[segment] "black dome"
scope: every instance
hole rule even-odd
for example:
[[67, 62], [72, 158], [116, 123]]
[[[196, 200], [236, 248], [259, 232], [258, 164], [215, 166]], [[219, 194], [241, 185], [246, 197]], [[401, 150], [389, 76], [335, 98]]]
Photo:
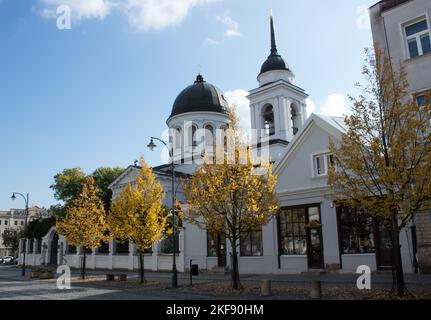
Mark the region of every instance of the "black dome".
[[277, 47], [276, 44], [276, 40], [274, 26], [273, 18], [271, 15], [270, 22], [271, 44], [271, 52], [266, 61], [262, 65], [260, 74], [270, 71], [279, 70], [289, 70], [288, 66], [287, 65], [283, 59], [278, 53]]
[[194, 84], [186, 88], [179, 94], [174, 103], [170, 117], [184, 113], [205, 111], [210, 112], [217, 112], [227, 114], [228, 104], [220, 90], [213, 85], [205, 82], [201, 74], [199, 74]]
[[276, 70], [289, 70], [286, 66], [285, 62], [281, 56], [277, 54], [271, 54], [263, 64], [261, 68], [261, 74], [265, 72]]

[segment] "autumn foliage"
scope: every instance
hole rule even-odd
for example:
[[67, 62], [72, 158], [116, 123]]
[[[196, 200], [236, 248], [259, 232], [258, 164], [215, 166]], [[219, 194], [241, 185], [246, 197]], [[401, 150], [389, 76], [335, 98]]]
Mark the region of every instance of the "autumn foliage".
[[168, 224], [168, 212], [163, 206], [163, 200], [165, 196], [162, 185], [156, 180], [157, 179], [142, 157], [141, 162], [141, 168], [133, 186], [129, 182], [127, 185], [116, 199], [112, 206], [108, 219], [109, 228], [113, 236], [121, 241], [132, 240], [140, 254], [141, 282], [145, 282], [143, 274], [144, 269], [142, 252], [152, 247], [153, 243], [161, 242], [166, 235], [166, 231]]
[[214, 165], [212, 159], [206, 159], [190, 179], [183, 181], [183, 188], [188, 206], [188, 212], [186, 220], [209, 232], [223, 234], [230, 242], [232, 249], [232, 287], [237, 290], [240, 286], [239, 279], [237, 252], [241, 235], [268, 223], [271, 217], [275, 215], [278, 208], [274, 191], [277, 179], [273, 176], [271, 164], [253, 160], [250, 149], [241, 139], [237, 125], [236, 114], [231, 110], [229, 128], [225, 133], [230, 146], [220, 146], [225, 150], [233, 152], [230, 156], [226, 155], [220, 164], [219, 158]]

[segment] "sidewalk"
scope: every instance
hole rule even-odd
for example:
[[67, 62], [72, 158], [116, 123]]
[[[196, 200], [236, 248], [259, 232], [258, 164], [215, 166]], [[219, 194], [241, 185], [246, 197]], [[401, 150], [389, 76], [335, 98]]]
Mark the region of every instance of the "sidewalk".
[[[203, 300], [219, 299], [224, 300], [256, 300], [264, 299], [285, 300], [310, 299], [310, 280], [317, 279], [322, 280], [322, 300], [331, 300], [385, 299], [392, 284], [391, 274], [372, 274], [372, 290], [364, 292], [357, 289], [356, 282], [358, 275], [346, 274], [326, 274], [318, 276], [306, 274], [300, 275], [241, 275], [241, 283], [244, 288], [240, 291], [230, 291], [230, 275], [202, 273], [198, 276], [193, 278], [193, 286], [189, 286], [189, 274], [178, 273], [178, 289], [172, 289], [171, 284], [171, 273], [160, 273], [149, 271], [145, 272], [147, 283], [143, 285], [137, 284], [138, 272], [124, 271], [99, 270], [86, 272], [87, 277], [85, 281], [79, 280], [80, 273], [78, 269], [72, 271], [72, 290], [59, 290], [56, 285], [56, 279], [46, 280], [30, 279], [30, 268], [27, 272], [26, 277], [21, 277], [21, 268], [1, 266], [0, 271], [0, 299], [41, 299], [70, 300], [74, 299], [97, 300], [125, 300], [188, 300], [192, 299]], [[422, 299], [431, 299], [431, 276], [419, 275], [406, 275], [407, 288], [415, 293]], [[260, 297], [260, 284], [265, 278], [272, 281], [272, 295], [266, 298]], [[122, 274], [127, 274], [127, 281], [105, 281], [107, 273]]]
[[[306, 284], [313, 280], [319, 280], [323, 283], [330, 284], [348, 284], [346, 285], [356, 284], [359, 274], [348, 274], [326, 273], [321, 275], [307, 274], [301, 274], [281, 275], [277, 274], [265, 275], [240, 274], [241, 282], [260, 282], [263, 280], [270, 280], [275, 283], [289, 283]], [[91, 277], [97, 276], [104, 277], [108, 274], [127, 274], [128, 279], [138, 278], [139, 270], [130, 271], [128, 270], [86, 270], [86, 276]], [[209, 273], [204, 271], [200, 271], [198, 276], [193, 277], [193, 283], [228, 281], [230, 280], [230, 275]], [[431, 275], [423, 275], [405, 274], [405, 281], [407, 285], [411, 285], [427, 287], [431, 290]], [[171, 282], [172, 273], [168, 272], [157, 272], [145, 270], [145, 278], [149, 280], [156, 280], [162, 282]], [[392, 276], [390, 272], [385, 273], [373, 273], [371, 277], [373, 285], [381, 285], [386, 286], [392, 284]], [[22, 280], [21, 269], [16, 266], [9, 266], [11, 273], [9, 279], [13, 279]], [[186, 285], [190, 283], [190, 275], [187, 273], [178, 273], [178, 283]], [[72, 277], [79, 277], [81, 273], [79, 269], [72, 269]], [[28, 276], [31, 270], [29, 267], [26, 272]]]

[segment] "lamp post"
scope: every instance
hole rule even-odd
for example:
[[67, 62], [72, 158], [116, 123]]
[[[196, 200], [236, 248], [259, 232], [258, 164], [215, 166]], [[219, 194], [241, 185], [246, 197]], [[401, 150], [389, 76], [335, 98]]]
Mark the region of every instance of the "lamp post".
[[175, 196], [175, 180], [174, 163], [173, 148], [169, 148], [168, 144], [164, 141], [160, 139], [155, 137], [151, 137], [150, 143], [146, 146], [152, 151], [158, 146], [154, 143], [154, 139], [160, 142], [168, 149], [171, 160], [171, 164], [172, 196], [172, 213], [173, 235], [173, 254], [172, 277], [172, 287], [177, 289], [178, 283], [176, 263], [176, 226], [175, 211], [176, 213], [175, 207], [176, 203]]
[[[29, 194], [27, 193], [25, 197], [23, 194], [17, 192], [13, 192], [11, 199], [14, 200], [16, 199], [16, 195], [18, 195], [22, 197], [24, 199], [25, 203], [25, 217], [24, 230], [26, 229], [27, 225], [28, 214]], [[22, 276], [25, 276], [26, 268], [25, 261], [26, 263], [26, 255], [27, 247], [26, 238], [25, 240], [23, 256], [22, 271]]]

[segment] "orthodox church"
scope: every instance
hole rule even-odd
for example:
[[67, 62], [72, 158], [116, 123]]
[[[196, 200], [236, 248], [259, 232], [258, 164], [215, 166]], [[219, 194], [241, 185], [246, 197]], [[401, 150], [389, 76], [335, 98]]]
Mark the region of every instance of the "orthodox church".
[[[349, 273], [356, 272], [358, 266], [367, 265], [373, 270], [389, 268], [391, 264], [391, 242], [389, 233], [378, 223], [361, 215], [356, 215], [352, 209], [347, 207], [337, 207], [325, 196], [329, 193], [327, 174], [331, 159], [328, 147], [329, 140], [340, 141], [345, 128], [342, 118], [313, 114], [307, 118], [306, 105], [307, 92], [294, 83], [295, 75], [277, 49], [273, 18], [270, 22], [271, 53], [264, 62], [257, 77], [258, 87], [249, 91], [251, 129], [264, 131], [270, 157], [274, 164], [274, 172], [278, 177], [276, 192], [281, 210], [280, 214], [260, 229], [242, 235], [239, 251], [239, 273], [268, 274], [286, 274], [328, 270]], [[227, 102], [220, 89], [209, 83], [199, 74], [193, 84], [183, 90], [175, 100], [167, 124], [179, 151], [172, 152], [175, 163], [174, 177], [193, 175], [197, 165], [187, 160], [193, 158], [193, 152], [181, 145], [196, 145], [196, 132], [201, 129], [214, 133], [228, 125]], [[171, 237], [153, 245], [152, 249], [145, 253], [145, 267], [155, 271], [172, 269], [174, 242], [177, 254], [176, 260], [178, 272], [187, 272], [191, 261], [202, 269], [222, 272], [231, 266], [231, 249], [228, 241], [219, 235], [215, 235], [184, 222], [178, 233], [176, 241]], [[121, 244], [112, 239], [109, 243], [93, 250], [86, 260], [89, 269], [135, 269], [139, 267], [138, 257], [133, 243]], [[80, 248], [71, 248], [63, 237], [58, 237], [53, 229], [42, 240], [42, 245], [34, 245], [27, 257], [28, 265], [46, 263], [66, 263], [77, 268], [80, 264]], [[173, 191], [178, 200], [184, 203], [184, 198], [178, 178], [172, 183], [171, 164], [152, 168], [166, 192], [165, 205], [170, 206]], [[134, 165], [127, 168], [110, 186], [113, 192], [113, 202], [127, 184], [134, 181], [139, 170], [138, 166]], [[405, 272], [413, 272], [412, 247], [413, 240], [410, 231], [406, 229], [401, 235], [402, 255]], [[260, 148], [263, 141], [257, 141], [256, 147]]]

